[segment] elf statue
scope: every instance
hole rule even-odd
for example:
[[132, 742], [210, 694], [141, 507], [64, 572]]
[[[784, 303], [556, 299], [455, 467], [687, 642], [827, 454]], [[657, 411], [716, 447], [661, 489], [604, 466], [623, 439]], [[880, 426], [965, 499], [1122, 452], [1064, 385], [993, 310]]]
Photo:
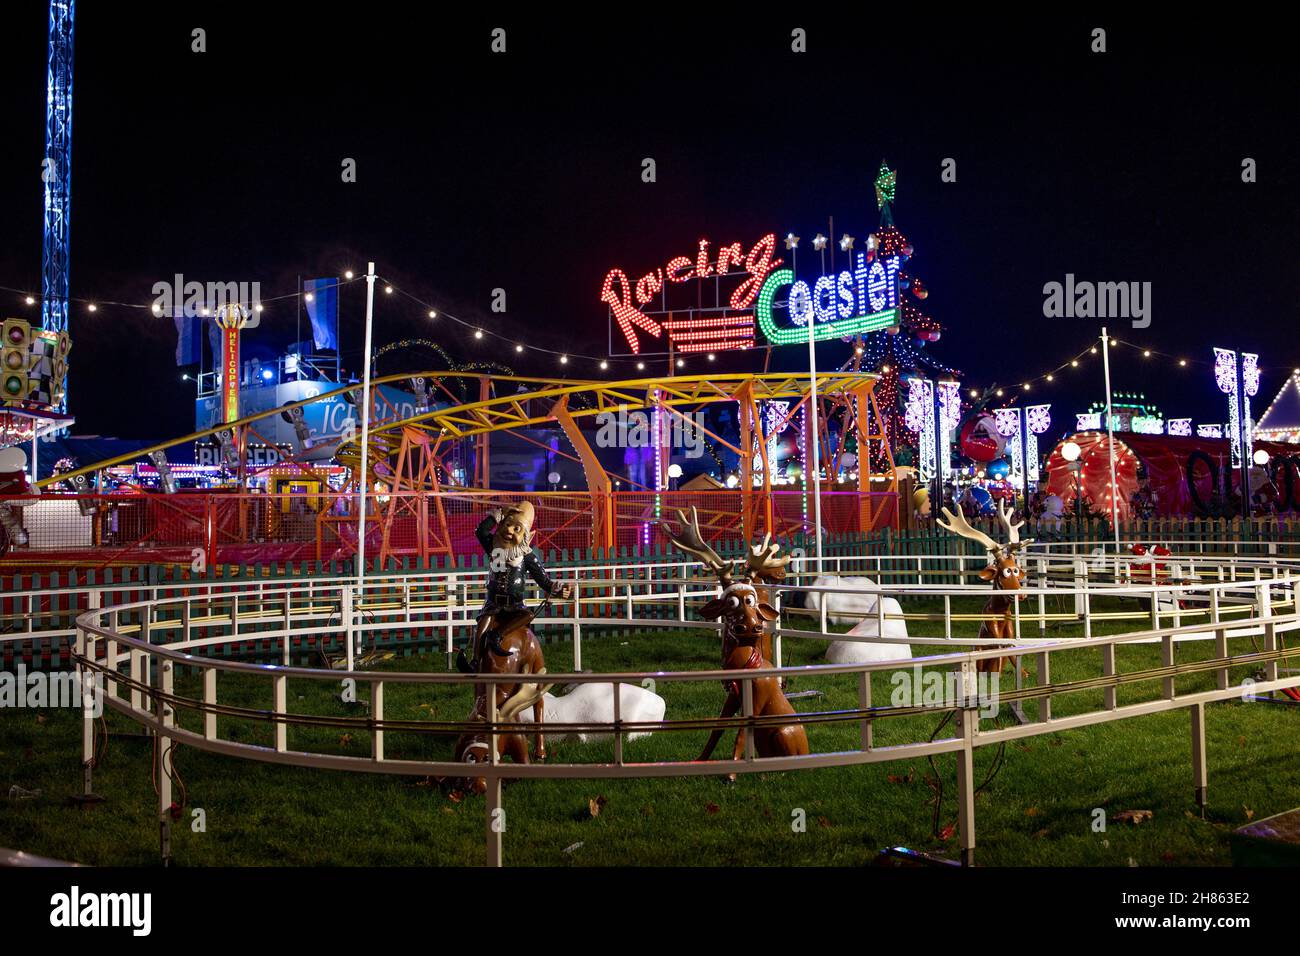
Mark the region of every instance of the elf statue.
[[476, 537], [490, 559], [486, 601], [478, 615], [472, 658], [467, 656], [464, 648], [458, 653], [457, 668], [464, 673], [479, 673], [483, 668], [485, 652], [505, 658], [511, 652], [501, 644], [502, 638], [519, 627], [532, 621], [533, 613], [525, 604], [526, 576], [532, 579], [546, 596], [567, 599], [572, 596], [572, 586], [553, 581], [547, 573], [538, 556], [529, 546], [534, 518], [534, 507], [529, 501], [523, 501], [503, 509], [493, 509], [477, 526]]

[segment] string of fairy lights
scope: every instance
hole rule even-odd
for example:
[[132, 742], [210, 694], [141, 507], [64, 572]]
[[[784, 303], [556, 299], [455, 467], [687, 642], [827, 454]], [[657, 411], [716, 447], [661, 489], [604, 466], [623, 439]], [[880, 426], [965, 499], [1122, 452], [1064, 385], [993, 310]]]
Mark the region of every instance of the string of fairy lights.
[[[577, 351], [564, 351], [521, 341], [519, 336], [500, 331], [485, 323], [466, 319], [378, 274], [375, 284], [381, 295], [398, 297], [414, 303], [430, 322], [450, 323], [464, 330], [474, 341], [499, 344], [504, 347], [501, 356], [517, 358], [526, 353], [545, 355], [562, 367], [582, 366], [584, 371], [593, 366], [600, 371], [608, 371], [613, 364], [643, 372], [652, 367], [646, 358], [592, 355]], [[68, 301], [84, 308], [87, 313], [94, 314], [107, 307], [149, 312], [161, 318], [165, 311], [155, 302], [142, 304], [109, 299], [70, 296]], [[315, 293], [305, 289], [276, 295], [261, 296], [251, 309], [260, 315], [275, 303], [293, 299], [311, 303]], [[0, 285], [0, 291], [12, 293], [20, 297], [26, 306], [39, 307], [40, 295], [5, 285]], [[337, 281], [340, 288], [363, 281], [366, 277], [348, 269]], [[672, 360], [675, 369], [683, 370], [688, 366], [685, 356], [675, 356]], [[214, 313], [207, 306], [199, 308], [199, 316], [206, 317]], [[717, 353], [709, 352], [702, 357], [709, 363], [716, 361]]]
[[[518, 336], [492, 328], [489, 324], [464, 318], [381, 276], [376, 277], [376, 286], [382, 295], [403, 298], [418, 307], [428, 320], [455, 324], [476, 341], [499, 344], [505, 348], [501, 356], [517, 358], [527, 353], [545, 355], [562, 367], [582, 366], [582, 372], [592, 367], [605, 372], [614, 365], [642, 372], [651, 368], [646, 358], [592, 355], [576, 351], [565, 351], [525, 342]], [[1094, 341], [1045, 370], [1029, 376], [1009, 377], [1005, 383], [992, 382], [984, 389], [973, 387], [968, 379], [964, 384], [972, 400], [989, 393], [998, 398], [1011, 398], [1047, 388], [1092, 360], [1101, 361], [1100, 341]], [[1114, 336], [1109, 343], [1112, 350], [1130, 350], [1145, 360], [1183, 369], [1191, 367], [1213, 369], [1215, 361], [1177, 354]], [[72, 296], [68, 299], [92, 315], [104, 308], [127, 309], [162, 315], [162, 309], [156, 302], [146, 303]], [[273, 304], [292, 300], [313, 301], [313, 293], [304, 289], [263, 297], [251, 307], [260, 314]], [[41, 296], [9, 285], [0, 285], [0, 291], [15, 294], [28, 307], [39, 307]], [[348, 270], [337, 280], [340, 288], [365, 280], [365, 276]], [[1288, 375], [1300, 375], [1300, 366], [1261, 366], [1261, 371], [1283, 372]], [[682, 355], [672, 358], [675, 369], [684, 370], [688, 362]], [[717, 358], [716, 353], [710, 352], [703, 357], [711, 364]], [[209, 308], [200, 308], [200, 315], [210, 315]]]
[[[1065, 376], [1085, 368], [1086, 362], [1102, 362], [1100, 336], [1096, 336], [1090, 343], [1053, 366], [1035, 375], [1010, 377], [1006, 384], [992, 383], [984, 389], [971, 386], [969, 381], [964, 383], [972, 400], [988, 394], [998, 398], [1013, 398], [1032, 394], [1035, 389], [1044, 390], [1067, 380]], [[1179, 355], [1113, 336], [1108, 341], [1113, 356], [1117, 351], [1126, 350], [1155, 365], [1176, 369], [1204, 368], [1213, 371], [1215, 364], [1213, 357], [1204, 359]], [[1300, 367], [1277, 366], [1261, 367], [1261, 371], [1281, 372], [1287, 375], [1300, 375]]]

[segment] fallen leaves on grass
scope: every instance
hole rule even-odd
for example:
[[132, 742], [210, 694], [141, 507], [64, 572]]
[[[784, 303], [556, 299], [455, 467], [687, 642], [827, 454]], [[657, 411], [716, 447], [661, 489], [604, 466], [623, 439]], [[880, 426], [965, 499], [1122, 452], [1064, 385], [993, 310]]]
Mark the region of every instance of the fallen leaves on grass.
[[594, 818], [600, 815], [607, 802], [607, 797], [600, 795], [594, 798], [589, 798], [588, 803], [588, 810], [590, 818]]
[[1146, 820], [1152, 819], [1154, 814], [1152, 810], [1125, 810], [1115, 814], [1113, 818], [1116, 822], [1129, 822], [1137, 825]]
[[1039, 815], [1041, 811], [1036, 807], [1030, 807], [1025, 810], [1025, 815], [1029, 817], [1035, 817]]
[[946, 842], [951, 839], [956, 831], [956, 824], [950, 824], [939, 831], [939, 839]]
[[830, 828], [832, 825], [828, 818], [824, 816], [818, 816], [818, 822], [819, 826], [823, 828]]
[[706, 812], [711, 815], [715, 815], [720, 812], [720, 806], [711, 802], [705, 805]]
[[899, 775], [891, 774], [887, 775], [887, 781], [891, 783], [900, 784], [911, 784], [914, 780], [915, 776], [914, 772], [910, 771], [905, 775]]
[[339, 745], [345, 747], [351, 746], [354, 737], [349, 733], [345, 733], [339, 736], [338, 741]]
[[1253, 820], [1256, 812], [1252, 809], [1243, 805], [1243, 810], [1247, 821]]

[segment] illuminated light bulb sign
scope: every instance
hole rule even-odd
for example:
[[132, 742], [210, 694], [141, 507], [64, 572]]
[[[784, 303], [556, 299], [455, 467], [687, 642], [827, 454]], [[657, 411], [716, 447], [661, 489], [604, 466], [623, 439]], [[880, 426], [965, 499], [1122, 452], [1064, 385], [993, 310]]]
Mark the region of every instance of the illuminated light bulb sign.
[[[677, 256], [633, 282], [621, 268], [613, 268], [605, 275], [600, 296], [633, 354], [641, 354], [642, 348], [637, 329], [657, 339], [664, 339], [678, 352], [720, 351], [754, 345], [754, 304], [769, 274], [784, 261], [774, 257], [777, 236], [771, 232], [758, 240], [746, 253], [737, 241], [711, 252], [709, 239], [699, 240], [695, 257]], [[713, 279], [715, 304], [703, 308], [693, 292], [690, 304], [675, 309], [669, 301], [673, 286]], [[739, 278], [723, 305], [721, 283]]]
[[1184, 418], [1182, 419], [1172, 419], [1167, 422], [1166, 431], [1167, 435], [1182, 437], [1192, 435], [1191, 418]]
[[[809, 338], [808, 325], [813, 324], [812, 337], [815, 341], [864, 334], [897, 326], [900, 319], [898, 280], [902, 259], [896, 255], [868, 260], [868, 253], [856, 253], [854, 269], [819, 277], [812, 284], [796, 278], [792, 269], [778, 269], [768, 276], [759, 294], [756, 309], [759, 328], [771, 345], [806, 343]], [[778, 301], [778, 294], [788, 286], [785, 301]]]

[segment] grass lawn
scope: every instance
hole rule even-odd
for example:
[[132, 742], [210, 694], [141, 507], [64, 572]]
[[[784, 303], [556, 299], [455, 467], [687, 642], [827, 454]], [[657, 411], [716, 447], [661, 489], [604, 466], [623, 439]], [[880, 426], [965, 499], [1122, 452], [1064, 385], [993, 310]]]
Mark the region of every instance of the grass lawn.
[[[1190, 762], [1190, 720], [1185, 710], [1031, 738], [1006, 747], [1003, 767], [977, 799], [977, 860], [984, 865], [1228, 865], [1230, 829], [1300, 804], [1300, 711], [1285, 706], [1234, 701], [1208, 707], [1209, 806], [1204, 820], [1194, 806]], [[742, 775], [734, 785], [719, 778], [514, 782], [505, 787], [505, 860], [512, 865], [859, 865], [886, 845], [904, 844], [955, 858], [958, 838], [934, 836], [930, 763], [913, 759], [863, 767]], [[186, 814], [173, 830], [173, 857], [182, 865], [479, 865], [484, 858], [482, 798], [453, 801], [441, 790], [410, 778], [282, 768], [179, 748], [176, 764], [186, 787]], [[19, 710], [0, 713], [0, 845], [91, 864], [154, 865], [159, 850], [149, 763], [152, 743], [136, 725], [109, 711], [110, 738], [94, 786], [109, 802], [83, 811], [65, 803], [81, 789], [79, 713]], [[584, 634], [584, 666], [591, 670], [705, 669], [716, 666], [717, 640], [703, 632], [646, 631], [634, 636]], [[430, 692], [389, 684], [385, 715], [394, 719], [462, 718], [470, 709], [468, 686]], [[659, 684], [670, 718], [717, 714], [724, 696], [719, 685]], [[627, 760], [693, 759], [704, 738], [703, 732], [662, 733], [625, 745]], [[856, 676], [797, 678], [791, 690], [819, 690], [825, 697], [795, 701], [800, 711], [856, 707]], [[289, 709], [305, 714], [354, 714], [330, 694], [337, 686], [313, 681], [289, 681]], [[290, 727], [289, 746], [360, 755], [370, 752], [365, 735]], [[449, 759], [451, 737], [388, 733], [388, 756]], [[926, 715], [877, 721], [877, 746], [929, 738], [939, 717]], [[222, 675], [220, 701], [270, 708], [270, 682]], [[1080, 650], [1052, 655], [1055, 683], [1101, 674], [1100, 653]], [[810, 725], [808, 733], [814, 753], [855, 748], [856, 723]], [[612, 759], [612, 743], [551, 743], [554, 760], [596, 761]], [[935, 760], [945, 787], [939, 827], [956, 823], [955, 760], [950, 756]], [[1159, 645], [1136, 645], [1117, 652], [1120, 672], [1160, 665]], [[270, 745], [270, 727], [222, 719], [222, 737]], [[1100, 690], [1055, 697], [1054, 716], [1093, 709], [1102, 703]], [[389, 661], [377, 669], [443, 671], [445, 656], [433, 653]], [[815, 664], [825, 645], [786, 639], [786, 664]], [[548, 669], [554, 674], [571, 669], [570, 644], [547, 644]], [[1210, 641], [1176, 645], [1179, 663], [1213, 657]], [[1160, 696], [1158, 680], [1122, 690], [1121, 705]], [[1179, 692], [1215, 686], [1209, 673], [1178, 677]], [[982, 780], [997, 754], [990, 746], [976, 751], [976, 777]], [[1137, 826], [1112, 819], [1124, 810], [1151, 810], [1152, 818]], [[872, 686], [876, 704], [890, 701], [889, 676], [880, 673]], [[909, 620], [912, 635], [935, 635], [938, 623]], [[198, 679], [181, 675], [177, 692], [199, 696]], [[42, 792], [32, 800], [6, 797], [12, 785]], [[204, 810], [207, 832], [191, 832], [192, 809]], [[914, 654], [945, 650], [914, 636]], [[1104, 834], [1092, 829], [1097, 807], [1110, 821]], [[199, 730], [201, 716], [182, 712], [181, 724]], [[903, 605], [909, 613], [936, 609], [923, 600]], [[795, 833], [791, 819], [801, 810], [808, 826]], [[1230, 652], [1249, 651], [1249, 638], [1236, 638]], [[1113, 622], [1113, 632], [1143, 626], [1137, 622]], [[588, 803], [601, 796], [604, 808], [593, 818]], [[1080, 632], [1070, 624], [1052, 631], [1066, 637]], [[1026, 684], [1034, 681], [1032, 658], [1026, 658]], [[716, 753], [729, 752], [729, 735]]]

